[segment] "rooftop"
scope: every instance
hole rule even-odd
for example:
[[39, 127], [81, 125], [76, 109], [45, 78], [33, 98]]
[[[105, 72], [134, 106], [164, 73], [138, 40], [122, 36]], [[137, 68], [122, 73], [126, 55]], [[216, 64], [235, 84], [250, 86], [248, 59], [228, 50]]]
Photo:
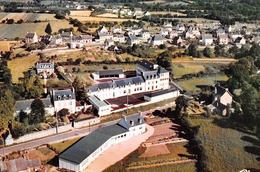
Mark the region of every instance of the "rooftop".
[[107, 106], [108, 104], [104, 101], [100, 100], [98, 97], [94, 96], [90, 96], [89, 99], [91, 101], [96, 105], [99, 107]]
[[121, 134], [128, 132], [128, 130], [117, 124], [113, 124], [115, 125], [106, 126], [106, 127], [99, 128], [83, 138], [70, 147], [59, 155], [59, 159], [60, 158], [79, 164], [90, 155], [98, 148], [113, 136]]

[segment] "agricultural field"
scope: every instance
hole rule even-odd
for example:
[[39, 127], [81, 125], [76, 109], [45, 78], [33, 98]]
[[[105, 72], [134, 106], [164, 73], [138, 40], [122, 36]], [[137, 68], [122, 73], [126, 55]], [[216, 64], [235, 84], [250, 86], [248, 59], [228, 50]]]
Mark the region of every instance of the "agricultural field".
[[152, 14], [156, 14], [154, 15], [160, 14], [164, 15], [168, 14], [180, 16], [187, 16], [187, 14], [182, 13], [178, 12], [174, 12], [160, 11], [155, 11], [157, 12], [153, 11], [149, 13]]
[[18, 58], [8, 61], [8, 67], [11, 71], [13, 84], [14, 83], [18, 83], [20, 77], [24, 77], [23, 72], [25, 72], [29, 70], [31, 68], [35, 66], [35, 63], [37, 63], [39, 59], [39, 56], [35, 55], [31, 55], [26, 57], [20, 58]]
[[1, 12], [0, 15], [0, 21], [7, 19], [14, 19], [15, 23], [16, 22], [21, 19], [25, 22], [34, 22], [35, 20], [46, 21], [57, 21], [57, 20], [54, 16], [54, 14], [48, 14], [32, 13], [7, 13]]
[[201, 142], [201, 144], [205, 149], [206, 154], [208, 158], [205, 163], [209, 168], [210, 171], [239, 171], [245, 169], [252, 171], [259, 171], [259, 142], [257, 138], [249, 131], [244, 131], [238, 124], [234, 123], [228, 118], [214, 117], [204, 119], [189, 119], [193, 127], [199, 125], [200, 127], [198, 134], [198, 138]]
[[[39, 35], [45, 35], [45, 29], [48, 23], [48, 22], [41, 22], [39, 23], [31, 23], [13, 24], [1, 24], [0, 27], [0, 39], [5, 39], [5, 38], [9, 39], [13, 39], [17, 37], [22, 38], [24, 38], [28, 31], [29, 32], [35, 32]], [[52, 29], [53, 33], [56, 32], [58, 32], [58, 30], [64, 28], [69, 28], [74, 26], [70, 25], [68, 21], [64, 20], [65, 21], [50, 21], [49, 23], [51, 24]]]
[[[91, 11], [85, 10], [87, 11], [71, 11], [70, 15], [67, 16], [67, 18], [70, 18], [77, 19], [82, 22], [96, 22], [105, 21], [110, 22], [114, 22], [118, 21], [117, 22], [127, 21], [130, 19], [124, 19], [118, 18], [118, 15], [114, 14], [112, 14], [108, 13], [99, 15], [96, 17], [90, 17]], [[132, 20], [131, 18], [130, 20]]]

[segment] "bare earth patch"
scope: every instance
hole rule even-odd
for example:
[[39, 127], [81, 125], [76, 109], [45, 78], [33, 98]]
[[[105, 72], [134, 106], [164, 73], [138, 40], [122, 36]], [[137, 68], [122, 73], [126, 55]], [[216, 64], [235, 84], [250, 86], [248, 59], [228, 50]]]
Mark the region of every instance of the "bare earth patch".
[[145, 154], [144, 152], [140, 157], [151, 157], [160, 155], [164, 154], [168, 154], [171, 153], [168, 149], [166, 145], [154, 145], [156, 146], [151, 146], [147, 147], [146, 152], [145, 150]]

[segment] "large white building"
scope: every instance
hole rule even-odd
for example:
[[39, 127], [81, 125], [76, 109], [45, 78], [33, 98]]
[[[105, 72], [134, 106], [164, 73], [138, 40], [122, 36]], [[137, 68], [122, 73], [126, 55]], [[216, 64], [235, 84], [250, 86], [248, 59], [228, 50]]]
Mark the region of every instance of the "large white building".
[[[90, 102], [98, 111], [98, 115], [101, 116], [111, 114], [111, 110], [110, 106], [105, 100], [134, 94], [146, 92], [150, 92], [168, 89], [170, 88], [169, 81], [169, 71], [168, 71], [156, 64], [154, 64], [146, 60], [142, 60], [137, 63], [136, 76], [131, 78], [127, 78], [109, 81], [109, 82], [100, 83], [86, 88], [86, 92], [89, 97]], [[179, 92], [177, 89], [178, 94], [179, 96]]]
[[101, 154], [110, 147], [116, 144], [126, 140], [136, 135], [144, 133], [146, 129], [145, 125], [146, 125], [144, 120], [141, 114], [139, 113], [133, 115], [127, 116], [123, 116], [121, 120], [116, 124], [100, 128], [92, 132], [73, 145], [68, 149], [63, 152], [59, 155], [59, 168], [62, 169], [73, 170], [71, 171], [81, 172], [92, 162]]

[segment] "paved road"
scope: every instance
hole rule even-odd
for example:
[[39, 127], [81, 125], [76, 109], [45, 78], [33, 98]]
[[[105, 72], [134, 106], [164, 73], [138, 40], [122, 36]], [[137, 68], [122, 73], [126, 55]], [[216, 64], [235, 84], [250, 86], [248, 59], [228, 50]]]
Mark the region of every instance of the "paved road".
[[28, 142], [22, 143], [15, 145], [10, 146], [3, 148], [0, 149], [0, 156], [6, 155], [14, 151], [29, 149], [44, 144], [52, 143], [56, 142], [60, 142], [66, 140], [78, 137], [82, 137], [89, 134], [92, 131], [101, 126], [99, 125], [105, 126], [114, 124], [119, 121], [118, 120], [114, 120], [106, 123], [102, 123], [102, 124], [84, 128], [80, 129], [75, 129], [68, 132], [58, 134], [35, 140], [30, 141]]
[[[78, 137], [82, 137], [87, 135], [94, 130], [101, 126], [105, 126], [114, 124], [118, 122], [118, 118], [117, 120], [112, 121], [93, 126], [80, 129], [76, 129], [63, 133], [35, 140], [10, 146], [3, 148], [0, 149], [0, 156], [6, 155], [14, 151], [29, 149], [35, 147], [45, 144], [53, 143], [55, 142], [59, 142], [70, 139]], [[175, 105], [175, 102], [173, 102], [163, 106], [154, 108], [147, 111], [141, 113], [144, 115], [148, 113], [152, 113], [155, 110], [160, 110], [165, 109], [171, 107]]]

